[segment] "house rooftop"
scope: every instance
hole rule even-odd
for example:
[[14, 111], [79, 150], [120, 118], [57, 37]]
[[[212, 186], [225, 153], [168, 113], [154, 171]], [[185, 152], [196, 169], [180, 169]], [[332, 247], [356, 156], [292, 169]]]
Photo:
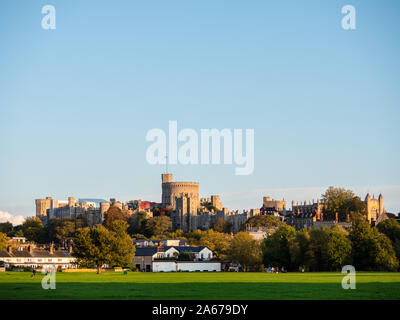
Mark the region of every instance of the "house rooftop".
[[51, 254], [48, 250], [33, 249], [31, 253], [27, 250], [13, 250], [11, 253], [7, 251], [0, 251], [0, 257], [7, 257], [26, 258], [56, 258], [69, 257], [71, 256], [69, 252], [58, 250], [60, 251], [55, 251]]
[[164, 249], [167, 250], [171, 248], [174, 248], [180, 252], [198, 252], [202, 251], [202, 250], [207, 247], [201, 246], [198, 247], [194, 246], [168, 246]]

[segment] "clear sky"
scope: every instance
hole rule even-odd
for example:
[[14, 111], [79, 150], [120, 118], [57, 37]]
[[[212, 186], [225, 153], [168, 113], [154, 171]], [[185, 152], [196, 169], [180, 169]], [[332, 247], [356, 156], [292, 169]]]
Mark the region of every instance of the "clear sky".
[[[255, 170], [251, 176], [235, 176], [234, 165], [175, 165], [169, 167], [177, 180], [199, 181], [201, 196], [219, 194], [224, 205], [231, 209], [260, 208], [263, 196], [299, 201], [317, 199], [327, 186], [351, 187], [364, 198], [366, 192], [378, 194], [382, 191], [386, 210], [400, 212], [400, 151], [399, 147], [400, 91], [400, 2], [396, 0], [290, 0], [207, 0], [75, 1], [71, 0], [21, 1], [1, 0], [0, 5], [0, 213], [28, 216], [35, 215], [34, 199], [48, 196], [63, 199], [69, 196], [127, 200], [132, 199], [161, 201], [160, 174], [165, 167], [147, 164], [145, 156], [149, 143], [145, 139], [147, 131], [153, 128], [168, 129], [168, 120], [178, 120], [178, 129], [192, 128], [198, 131], [203, 128], [251, 128], [255, 130]], [[341, 8], [349, 4], [356, 7], [357, 30], [343, 30]], [[56, 30], [43, 30], [41, 8], [48, 3], [56, 7]]]

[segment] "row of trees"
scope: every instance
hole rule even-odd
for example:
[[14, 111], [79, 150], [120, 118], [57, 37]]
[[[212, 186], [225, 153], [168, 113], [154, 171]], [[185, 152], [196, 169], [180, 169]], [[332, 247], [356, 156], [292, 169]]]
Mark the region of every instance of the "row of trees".
[[[206, 246], [212, 250], [219, 259], [237, 262], [241, 264], [244, 270], [259, 271], [265, 266], [277, 266], [296, 271], [303, 269], [310, 271], [333, 271], [340, 270], [343, 265], [350, 264], [354, 265], [357, 270], [366, 270], [393, 271], [398, 269], [400, 256], [400, 226], [396, 220], [390, 219], [383, 221], [376, 227], [371, 227], [361, 214], [354, 221], [350, 233], [338, 226], [296, 231], [293, 227], [281, 223], [275, 218], [268, 218], [269, 224], [280, 225], [278, 229], [263, 241], [254, 240], [247, 232], [240, 232], [234, 236], [225, 233], [212, 230], [203, 231], [199, 230], [186, 233], [179, 231], [162, 234], [164, 238], [188, 239], [189, 244]], [[129, 226], [126, 221], [117, 219], [107, 224], [81, 228], [75, 231], [74, 238], [74, 254], [82, 266], [97, 267], [100, 274], [102, 265], [129, 267], [132, 266], [135, 249], [130, 236], [127, 232]], [[6, 234], [0, 232], [0, 251], [5, 249], [7, 238]]]
[[13, 226], [11, 222], [2, 222], [4, 223], [0, 223], [0, 232], [7, 235], [9, 237], [23, 237], [22, 225], [14, 226]]
[[[333, 271], [340, 270], [343, 265], [352, 264], [359, 270], [370, 271], [374, 270], [383, 271], [396, 271], [399, 266], [399, 260], [398, 243], [400, 242], [399, 225], [393, 218], [380, 223], [379, 228], [373, 228], [360, 214], [353, 222], [351, 231], [347, 232], [343, 228], [336, 226], [329, 228], [325, 227], [318, 229], [303, 230], [297, 231], [289, 226], [282, 226], [262, 243], [263, 259], [263, 264], [284, 267], [290, 270], [296, 270], [303, 269], [311, 271]], [[391, 240], [387, 234], [396, 234]]]
[[39, 243], [48, 243], [52, 242], [61, 244], [69, 238], [74, 237], [77, 230], [88, 225], [83, 217], [79, 217], [75, 219], [66, 218], [62, 220], [57, 218], [52, 218], [46, 226], [44, 226], [41, 220], [37, 217], [28, 217], [22, 225], [13, 227], [11, 223], [7, 222], [0, 224], [0, 231], [10, 237], [26, 237], [28, 241]]
[[[81, 216], [74, 219], [70, 218], [61, 219], [57, 218], [51, 218], [48, 223], [44, 226], [41, 220], [37, 217], [28, 217], [21, 226], [14, 226], [10, 222], [0, 223], [0, 231], [10, 237], [24, 236], [29, 241], [40, 243], [54, 243], [62, 245], [69, 239], [75, 237], [77, 231], [88, 226], [85, 217]], [[158, 216], [148, 219], [146, 212], [139, 212], [136, 216], [130, 217], [118, 207], [112, 206], [105, 215], [103, 226], [110, 227], [116, 221], [123, 221], [127, 223], [127, 231], [131, 236], [136, 235], [136, 237], [144, 237], [163, 236], [167, 234], [171, 231], [172, 224], [169, 216]]]
[[124, 221], [128, 224], [127, 232], [132, 236], [136, 238], [142, 238], [144, 237], [149, 238], [153, 236], [162, 236], [168, 234], [172, 228], [172, 224], [170, 218], [166, 215], [161, 215], [155, 216], [151, 218], [147, 218], [147, 212], [138, 212], [136, 215], [130, 216], [122, 210], [116, 206], [112, 206], [105, 215], [103, 224], [108, 227], [112, 222], [117, 220]]

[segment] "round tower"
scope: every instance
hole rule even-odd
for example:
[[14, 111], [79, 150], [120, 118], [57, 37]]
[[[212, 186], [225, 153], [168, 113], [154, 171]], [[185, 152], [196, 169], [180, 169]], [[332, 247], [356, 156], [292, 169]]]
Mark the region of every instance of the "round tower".
[[168, 183], [173, 181], [173, 175], [171, 174], [165, 173], [167, 174], [162, 174], [162, 183]]

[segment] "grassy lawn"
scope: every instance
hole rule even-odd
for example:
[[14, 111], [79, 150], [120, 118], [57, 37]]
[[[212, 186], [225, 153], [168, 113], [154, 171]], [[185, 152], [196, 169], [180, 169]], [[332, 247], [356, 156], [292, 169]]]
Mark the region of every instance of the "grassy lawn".
[[213, 299], [217, 300], [232, 299], [329, 299], [341, 300], [358, 299], [375, 299], [379, 300], [390, 299], [400, 300], [400, 273], [357, 273], [357, 290], [344, 290], [341, 286], [341, 282], [344, 275], [340, 273], [294, 273], [280, 274], [258, 273], [135, 273], [131, 272], [126, 275], [115, 272], [105, 272], [100, 275], [93, 273], [56, 273], [56, 290], [43, 290], [41, 284], [42, 274], [37, 274], [35, 278], [31, 278], [31, 273], [25, 272], [0, 272], [0, 299], [145, 299], [156, 299], [165, 300], [169, 299], [186, 300]]

